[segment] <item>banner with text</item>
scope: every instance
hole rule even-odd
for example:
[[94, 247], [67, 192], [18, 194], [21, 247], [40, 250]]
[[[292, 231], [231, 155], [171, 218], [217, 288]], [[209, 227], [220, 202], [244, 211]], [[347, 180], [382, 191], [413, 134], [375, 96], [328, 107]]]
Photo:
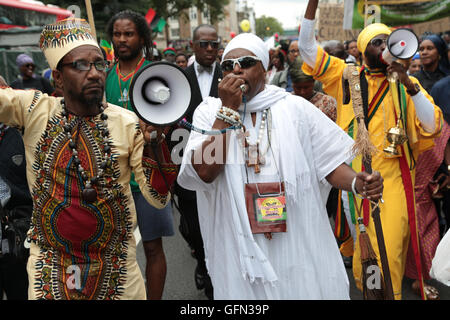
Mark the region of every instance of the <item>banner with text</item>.
[[[380, 22], [392, 27], [397, 26], [416, 24], [446, 18], [450, 16], [450, 0], [434, 0], [430, 1], [404, 0], [345, 0], [344, 29], [360, 29], [364, 28], [365, 18], [365, 8], [367, 3], [368, 8], [367, 17], [367, 25], [376, 22]], [[450, 25], [446, 28], [450, 29]]]
[[337, 40], [343, 41], [348, 40], [357, 39], [360, 30], [344, 30], [342, 26], [344, 17], [344, 8], [342, 5], [326, 4], [320, 6], [318, 32], [317, 37], [318, 41]]

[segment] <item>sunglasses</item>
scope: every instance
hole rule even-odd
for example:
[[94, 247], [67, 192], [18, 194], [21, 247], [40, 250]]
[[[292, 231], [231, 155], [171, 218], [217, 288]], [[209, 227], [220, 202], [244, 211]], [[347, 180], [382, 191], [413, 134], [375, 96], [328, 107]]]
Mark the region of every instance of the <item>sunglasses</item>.
[[224, 60], [221, 64], [222, 71], [224, 71], [228, 72], [234, 70], [236, 64], [242, 69], [246, 69], [252, 67], [258, 63], [258, 61], [261, 61], [261, 59], [257, 57], [253, 56], [244, 56], [239, 58], [233, 59], [228, 59]]
[[106, 71], [107, 68], [109, 64], [110, 63], [104, 60], [99, 60], [94, 62], [90, 62], [85, 60], [78, 60], [72, 62], [66, 63], [61, 65], [61, 67], [66, 66], [70, 66], [80, 71], [90, 71], [93, 64], [97, 71]]
[[370, 42], [371, 45], [375, 47], [377, 47], [381, 46], [381, 45], [386, 43], [386, 39], [376, 38], [377, 39], [372, 39]]
[[199, 46], [204, 49], [208, 48], [208, 46], [211, 46], [211, 48], [216, 49], [218, 49], [220, 43], [219, 41], [205, 40], [197, 40], [193, 42], [199, 45]]
[[24, 65], [26, 68], [30, 68], [34, 69], [35, 67], [35, 65], [33, 64], [26, 64]]

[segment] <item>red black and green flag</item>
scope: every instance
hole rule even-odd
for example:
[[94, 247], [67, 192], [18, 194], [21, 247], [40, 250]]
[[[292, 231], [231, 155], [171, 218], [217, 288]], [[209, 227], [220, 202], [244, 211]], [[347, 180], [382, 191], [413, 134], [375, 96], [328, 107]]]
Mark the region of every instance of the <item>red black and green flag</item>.
[[165, 19], [158, 14], [154, 9], [150, 8], [147, 13], [145, 17], [149, 25], [151, 30], [158, 33], [162, 32], [166, 23]]

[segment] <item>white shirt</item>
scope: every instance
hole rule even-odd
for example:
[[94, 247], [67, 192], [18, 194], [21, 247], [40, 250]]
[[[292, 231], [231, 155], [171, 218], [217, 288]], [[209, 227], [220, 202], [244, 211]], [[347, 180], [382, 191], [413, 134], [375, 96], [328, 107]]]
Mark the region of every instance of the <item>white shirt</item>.
[[199, 65], [197, 61], [194, 62], [194, 67], [196, 74], [203, 100], [207, 97], [208, 97], [210, 92], [214, 75], [215, 67], [216, 63], [214, 62], [212, 65], [212, 69], [213, 67], [211, 74], [207, 72], [203, 72], [200, 74], [197, 69], [198, 64]]

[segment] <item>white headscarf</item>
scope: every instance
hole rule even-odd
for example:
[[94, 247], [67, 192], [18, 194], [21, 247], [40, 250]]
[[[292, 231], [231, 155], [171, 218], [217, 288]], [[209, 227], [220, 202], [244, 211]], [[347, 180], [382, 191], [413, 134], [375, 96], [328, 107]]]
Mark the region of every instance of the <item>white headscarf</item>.
[[261, 59], [263, 67], [267, 71], [269, 63], [269, 51], [267, 47], [263, 41], [257, 36], [251, 33], [241, 33], [235, 37], [230, 41], [226, 47], [222, 56], [222, 62], [229, 51], [237, 48], [246, 49], [252, 52], [256, 56]]

